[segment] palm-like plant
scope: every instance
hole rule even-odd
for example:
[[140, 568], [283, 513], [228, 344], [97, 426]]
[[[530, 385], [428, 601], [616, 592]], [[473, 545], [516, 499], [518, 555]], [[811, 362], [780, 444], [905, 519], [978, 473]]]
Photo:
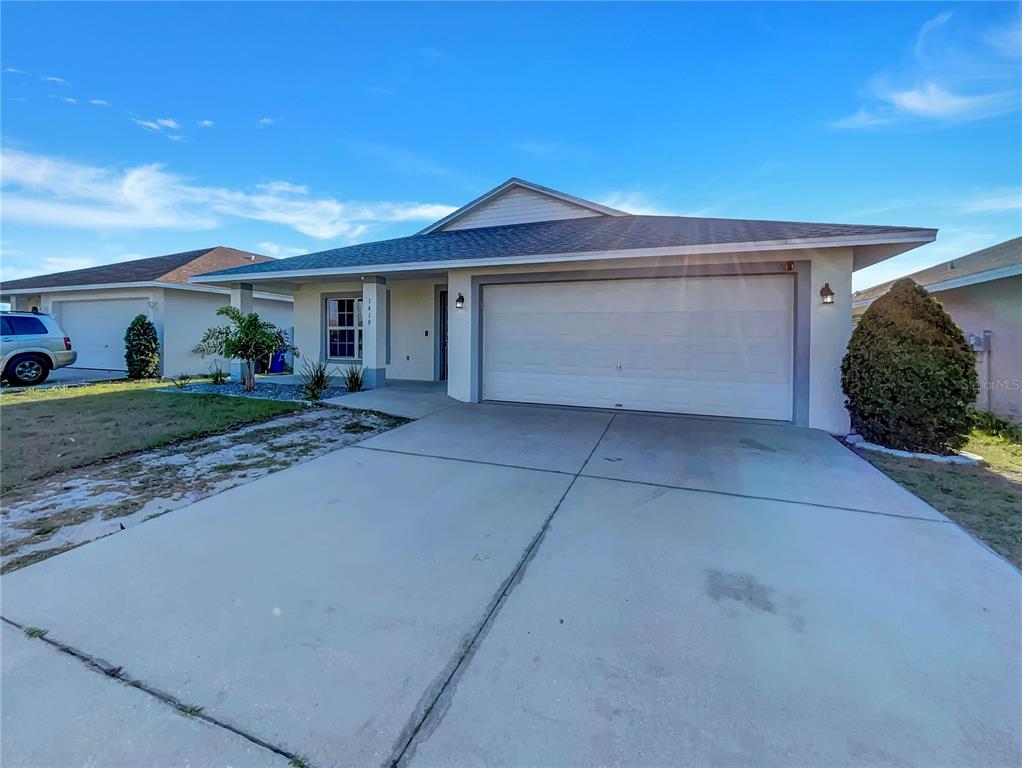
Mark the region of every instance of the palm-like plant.
[[285, 331], [269, 322], [261, 319], [257, 313], [243, 313], [238, 308], [228, 305], [220, 308], [216, 313], [230, 320], [230, 325], [208, 328], [195, 350], [204, 356], [213, 355], [243, 361], [243, 382], [245, 391], [253, 391], [255, 387], [254, 373], [256, 360], [265, 358], [279, 350], [286, 349], [298, 357], [298, 351], [291, 343]]

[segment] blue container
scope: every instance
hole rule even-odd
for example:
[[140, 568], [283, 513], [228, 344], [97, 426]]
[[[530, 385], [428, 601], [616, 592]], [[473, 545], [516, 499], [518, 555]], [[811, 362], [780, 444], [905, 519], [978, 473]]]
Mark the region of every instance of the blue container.
[[283, 350], [279, 350], [272, 355], [270, 362], [269, 373], [281, 373], [286, 371], [286, 352]]

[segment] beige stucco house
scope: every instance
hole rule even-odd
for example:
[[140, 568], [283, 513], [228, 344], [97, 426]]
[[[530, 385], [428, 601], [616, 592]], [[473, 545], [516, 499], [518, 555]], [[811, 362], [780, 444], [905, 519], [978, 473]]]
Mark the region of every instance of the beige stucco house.
[[[77, 354], [76, 368], [124, 371], [124, 333], [132, 318], [143, 313], [155, 324], [160, 344], [161, 376], [207, 374], [213, 364], [225, 369], [229, 361], [205, 359], [193, 350], [207, 328], [226, 323], [215, 312], [230, 301], [230, 291], [226, 287], [189, 282], [190, 277], [207, 271], [271, 261], [270, 257], [219, 246], [3, 282], [0, 286], [0, 300], [19, 310], [36, 310], [54, 316], [68, 335]], [[253, 309], [278, 326], [289, 330], [292, 324], [292, 298], [288, 295], [258, 293], [253, 299]]]
[[851, 273], [935, 239], [935, 229], [634, 215], [519, 179], [511, 179], [415, 235], [203, 274], [192, 280], [231, 288], [234, 303], [247, 308], [256, 289], [293, 295], [295, 340], [303, 359], [323, 360], [337, 372], [352, 364], [364, 367], [369, 386], [380, 387], [393, 380], [445, 381], [448, 395], [464, 402], [487, 400], [747, 418], [788, 422], [845, 434], [849, 425], [840, 387], [839, 366], [851, 329]]
[[[981, 386], [977, 407], [1022, 423], [1022, 236], [920, 271], [907, 276], [936, 296], [953, 319], [963, 330], [975, 350]], [[887, 292], [892, 283], [888, 282], [853, 294], [853, 314], [860, 316], [874, 300]]]

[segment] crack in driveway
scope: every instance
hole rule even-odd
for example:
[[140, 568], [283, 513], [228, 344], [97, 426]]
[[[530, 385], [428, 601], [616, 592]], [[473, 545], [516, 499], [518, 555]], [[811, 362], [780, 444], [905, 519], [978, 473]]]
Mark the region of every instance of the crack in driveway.
[[510, 574], [497, 591], [477, 628], [467, 635], [467, 642], [463, 643], [459, 651], [432, 685], [428, 687], [409, 722], [399, 735], [391, 759], [386, 763], [391, 768], [398, 768], [405, 757], [410, 757], [414, 752], [415, 744], [420, 738], [427, 738], [441, 722], [455, 690], [456, 684], [491, 626], [500, 609], [516, 585], [521, 582], [528, 565], [533, 559], [547, 532], [552, 521], [577, 480], [582, 474], [582, 470], [595, 452], [616, 417], [612, 415], [600, 436], [594, 443], [588, 455], [574, 474], [571, 481]]

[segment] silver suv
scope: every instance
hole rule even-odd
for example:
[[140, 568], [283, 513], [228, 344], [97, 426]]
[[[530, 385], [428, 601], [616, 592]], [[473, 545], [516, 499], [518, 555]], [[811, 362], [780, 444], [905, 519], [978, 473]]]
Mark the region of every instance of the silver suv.
[[0, 315], [0, 350], [2, 378], [14, 386], [27, 386], [44, 383], [52, 369], [73, 365], [77, 358], [77, 352], [73, 351], [70, 339], [62, 330], [55, 319], [49, 315], [34, 312], [2, 311]]

